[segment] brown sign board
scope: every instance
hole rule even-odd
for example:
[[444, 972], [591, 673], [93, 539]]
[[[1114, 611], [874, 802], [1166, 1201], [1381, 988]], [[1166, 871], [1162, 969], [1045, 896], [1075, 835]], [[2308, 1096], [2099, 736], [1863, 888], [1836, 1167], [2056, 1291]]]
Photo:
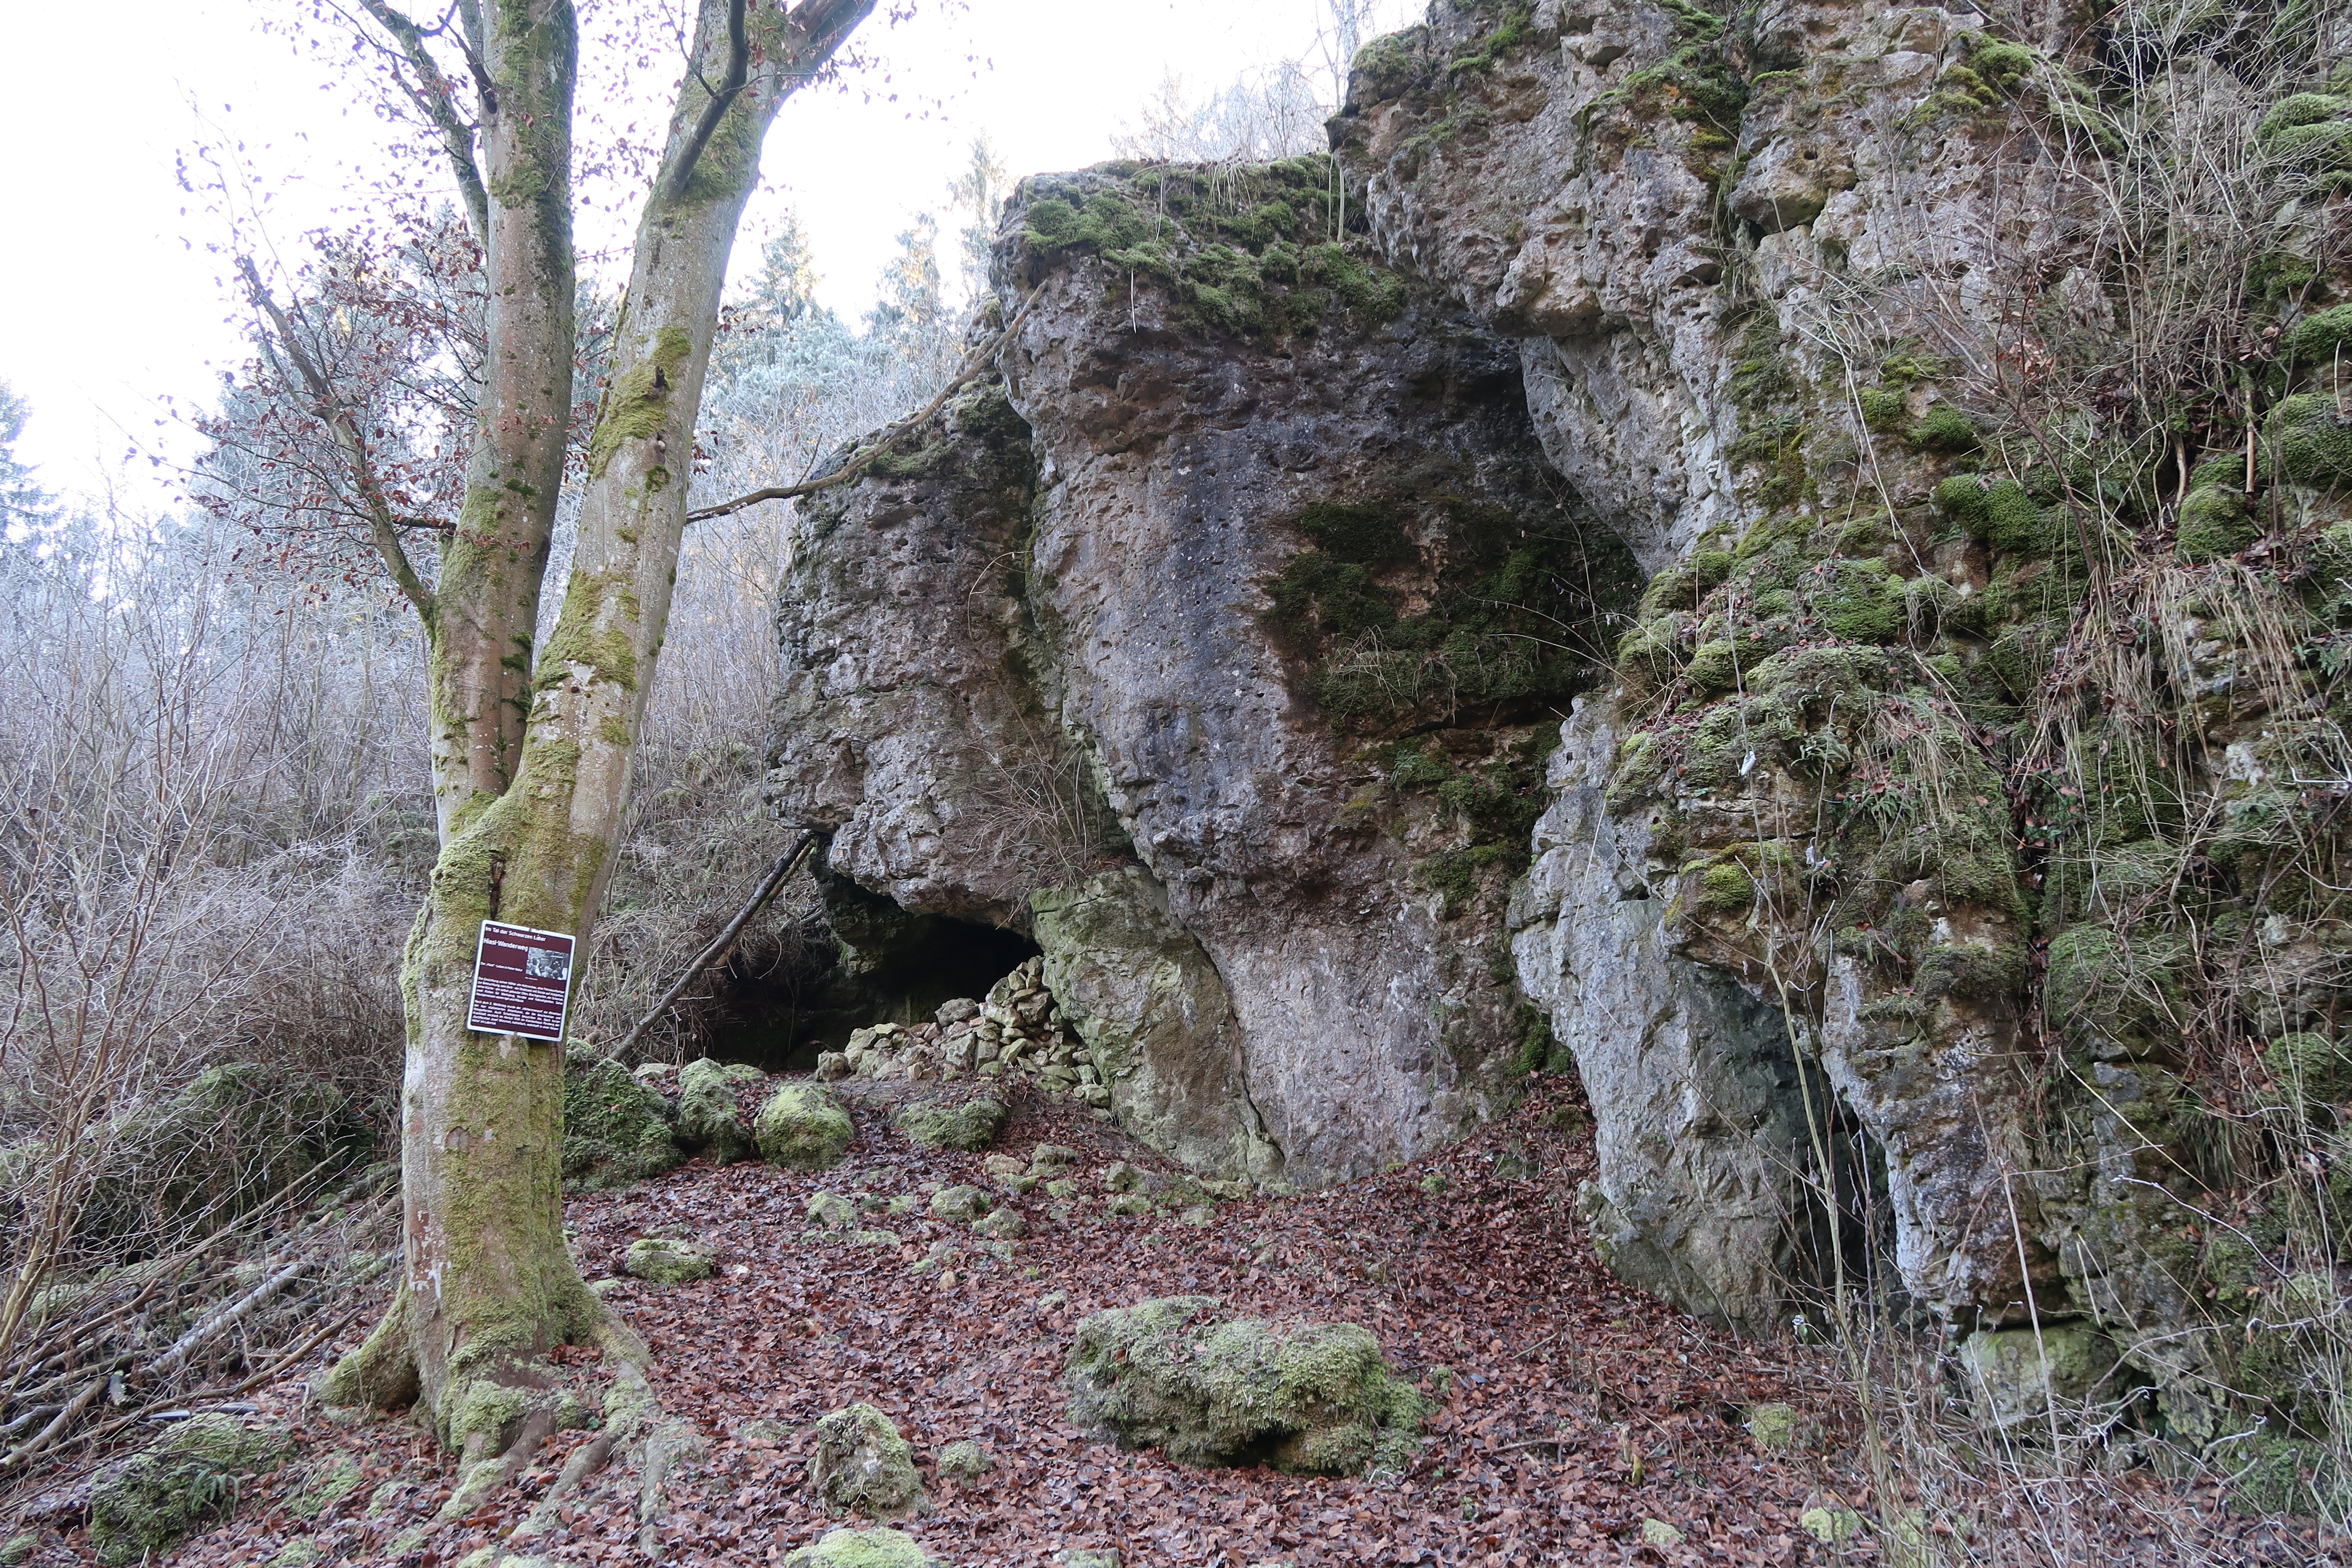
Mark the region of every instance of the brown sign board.
[[474, 1031], [552, 1041], [563, 1039], [574, 948], [572, 936], [485, 920], [481, 927], [467, 1026]]

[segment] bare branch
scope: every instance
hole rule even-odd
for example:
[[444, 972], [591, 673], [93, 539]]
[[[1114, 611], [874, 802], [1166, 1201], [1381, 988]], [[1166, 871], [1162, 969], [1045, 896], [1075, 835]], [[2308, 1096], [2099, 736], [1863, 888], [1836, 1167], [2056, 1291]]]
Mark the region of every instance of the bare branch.
[[[425, 46], [426, 30], [381, 0], [359, 0], [367, 13], [399, 41], [403, 55], [418, 77], [419, 86], [406, 89], [411, 99], [439, 132], [477, 237], [487, 244], [488, 234], [488, 195], [473, 151], [474, 129], [458, 114], [451, 85]], [[495, 96], [475, 49], [467, 43], [466, 52], [476, 77], [485, 112], [494, 112]]]
[[358, 424], [293, 329], [291, 320], [267, 291], [250, 258], [239, 257], [236, 262], [253, 304], [270, 320], [286, 352], [319, 405], [318, 415], [328, 426], [351, 467], [352, 479], [365, 504], [372, 539], [393, 577], [429, 628], [437, 615], [435, 598], [407, 557], [397, 534], [401, 521], [384, 497]]
[[1003, 331], [967, 360], [964, 366], [923, 408], [877, 435], [865, 451], [833, 473], [797, 485], [764, 488], [687, 514], [688, 522], [717, 519], [761, 502], [795, 499], [845, 484], [862, 476], [905, 436], [930, 420], [951, 396], [989, 370], [1030, 312], [1043, 289], [1042, 285], [1030, 295]]

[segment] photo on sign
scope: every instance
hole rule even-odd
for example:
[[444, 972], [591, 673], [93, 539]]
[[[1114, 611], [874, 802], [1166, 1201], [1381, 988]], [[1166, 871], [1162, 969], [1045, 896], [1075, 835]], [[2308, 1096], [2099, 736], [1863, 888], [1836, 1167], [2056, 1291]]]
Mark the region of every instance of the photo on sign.
[[527, 951], [523, 972], [530, 977], [552, 981], [568, 982], [571, 964], [571, 954], [543, 948], [533, 948]]

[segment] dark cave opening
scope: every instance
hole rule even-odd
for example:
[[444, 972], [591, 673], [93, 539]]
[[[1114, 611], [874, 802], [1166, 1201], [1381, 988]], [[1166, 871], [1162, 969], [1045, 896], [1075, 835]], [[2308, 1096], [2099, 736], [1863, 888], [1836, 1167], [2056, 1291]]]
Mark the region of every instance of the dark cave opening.
[[929, 1020], [948, 999], [982, 996], [1003, 975], [1042, 950], [1019, 931], [942, 915], [917, 915], [819, 865], [815, 874], [824, 904], [820, 912], [780, 941], [754, 949], [750, 943], [716, 975], [712, 1007], [706, 1019], [708, 1054], [722, 1061], [747, 1063], [771, 1072], [808, 1070], [822, 1050], [842, 1048], [853, 1029], [879, 1022], [912, 1023]]

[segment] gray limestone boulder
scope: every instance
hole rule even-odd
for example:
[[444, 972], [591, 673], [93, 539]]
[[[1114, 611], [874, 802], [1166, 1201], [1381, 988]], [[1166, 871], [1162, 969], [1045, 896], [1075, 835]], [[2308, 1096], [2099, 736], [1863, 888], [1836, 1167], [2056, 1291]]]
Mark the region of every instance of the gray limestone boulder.
[[929, 1503], [909, 1447], [887, 1415], [872, 1405], [860, 1403], [832, 1413], [817, 1423], [814, 1432], [814, 1445], [808, 1467], [808, 1483], [829, 1507], [888, 1521], [928, 1510]]

